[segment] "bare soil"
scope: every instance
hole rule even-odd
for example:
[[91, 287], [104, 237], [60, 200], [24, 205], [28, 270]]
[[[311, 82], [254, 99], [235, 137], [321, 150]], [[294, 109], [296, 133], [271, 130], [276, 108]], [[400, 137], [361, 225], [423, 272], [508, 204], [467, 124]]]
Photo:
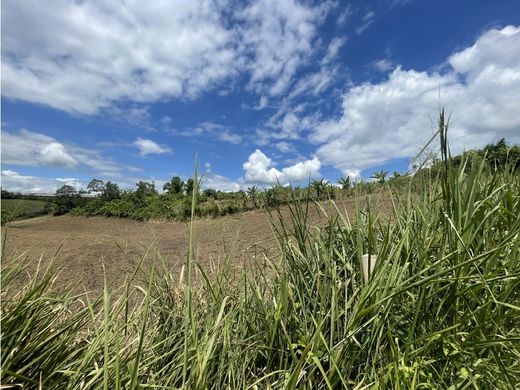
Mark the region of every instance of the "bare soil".
[[[92, 217], [92, 218], [63, 216], [35, 218], [11, 223], [2, 233], [6, 235], [3, 257], [4, 265], [14, 262], [28, 262], [27, 272], [31, 273], [35, 271], [40, 258], [43, 267], [47, 266], [53, 258], [55, 268], [60, 271], [56, 285], [61, 286], [70, 286], [78, 290], [98, 293], [102, 291], [104, 283], [104, 275], [113, 288], [123, 285], [126, 279], [134, 270], [139, 260], [148, 250], [151, 257], [158, 250], [163, 260], [174, 273], [180, 273], [187, 256], [189, 241], [189, 224], [180, 222], [141, 222], [125, 219]], [[277, 256], [277, 245], [267, 213], [262, 211], [253, 211], [214, 219], [198, 219], [195, 224], [195, 258], [204, 267], [210, 270], [225, 261], [227, 255], [238, 265], [242, 265], [246, 259], [264, 252], [270, 252], [270, 259]], [[354, 211], [354, 202], [350, 200], [339, 202], [338, 208], [351, 217]], [[314, 204], [310, 210], [311, 219], [315, 222], [323, 221], [323, 217]], [[282, 216], [285, 221], [290, 221], [289, 209], [285, 206], [282, 210]]]

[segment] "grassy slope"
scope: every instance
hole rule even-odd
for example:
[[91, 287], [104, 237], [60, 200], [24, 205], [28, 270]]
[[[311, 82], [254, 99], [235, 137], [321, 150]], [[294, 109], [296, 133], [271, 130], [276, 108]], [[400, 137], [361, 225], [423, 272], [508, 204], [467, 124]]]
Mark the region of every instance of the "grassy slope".
[[40, 215], [44, 214], [45, 201], [36, 200], [14, 199], [1, 199], [1, 209], [2, 213], [8, 213], [15, 219], [26, 218]]

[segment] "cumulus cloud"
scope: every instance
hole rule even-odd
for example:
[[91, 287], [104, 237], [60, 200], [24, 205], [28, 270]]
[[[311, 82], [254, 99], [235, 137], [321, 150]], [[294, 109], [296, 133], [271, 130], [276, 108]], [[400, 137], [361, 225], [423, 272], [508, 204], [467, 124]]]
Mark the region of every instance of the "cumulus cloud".
[[[2, 31], [2, 94], [7, 97], [41, 104], [69, 112], [91, 115], [104, 110], [112, 112], [128, 102], [138, 104], [174, 98], [191, 99], [222, 84], [225, 80], [246, 76], [251, 89], [273, 95], [281, 94], [291, 83], [298, 69], [305, 64], [312, 52], [316, 37], [316, 29], [334, 4], [327, 2], [316, 7], [294, 1], [256, 0], [245, 5], [226, 1], [195, 1], [150, 3], [139, 1], [114, 2], [106, 0], [91, 2], [56, 0], [50, 4], [36, 0], [8, 2], [2, 11], [10, 16], [4, 20]], [[147, 119], [147, 113], [137, 108], [131, 108], [126, 118], [140, 124]]]
[[285, 167], [280, 170], [274, 167], [273, 161], [269, 158], [260, 150], [256, 149], [249, 157], [247, 161], [243, 164], [244, 174], [244, 179], [246, 183], [252, 183], [260, 185], [274, 185], [278, 183], [283, 185], [291, 183], [298, 183], [307, 180], [311, 177], [319, 176], [319, 171], [321, 167], [321, 162], [317, 157]]
[[367, 83], [353, 87], [344, 94], [342, 101], [342, 114], [339, 118], [323, 122], [315, 128], [309, 138], [311, 142], [318, 144], [317, 155], [324, 164], [333, 165], [347, 174], [358, 173], [367, 168], [382, 164], [394, 158], [408, 158], [414, 156], [432, 135], [430, 115], [435, 115], [439, 107], [439, 102], [454, 112], [450, 134], [452, 151], [460, 151], [464, 148], [478, 147], [502, 137], [514, 142], [520, 141], [520, 117], [517, 112], [520, 99], [520, 28], [509, 26], [499, 30], [494, 29], [487, 32], [477, 39], [474, 45], [451, 55], [447, 61], [448, 68], [446, 72], [420, 72], [399, 67], [389, 74], [388, 79], [378, 84]]
[[75, 178], [45, 178], [19, 174], [19, 173], [13, 170], [2, 170], [1, 173], [2, 184], [3, 188], [13, 192], [30, 193], [54, 193], [57, 189], [66, 184], [71, 185], [78, 189], [84, 185], [80, 180]]
[[23, 129], [18, 132], [11, 132], [6, 130], [2, 130], [2, 164], [9, 164], [25, 166], [52, 166], [65, 169], [69, 169], [78, 168], [82, 165], [94, 170], [99, 174], [112, 177], [116, 177], [120, 175], [123, 170], [135, 170], [135, 168], [121, 164], [115, 162], [96, 151], [61, 142], [54, 138], [43, 134]]
[[69, 168], [75, 167], [78, 163], [76, 159], [69, 155], [65, 150], [64, 146], [57, 142], [50, 142], [42, 147], [39, 157], [40, 162], [45, 165], [52, 165], [61, 166]]
[[139, 154], [143, 157], [150, 154], [162, 154], [171, 152], [171, 148], [161, 146], [155, 142], [149, 139], [144, 139], [139, 137], [134, 141], [133, 145], [139, 149]]

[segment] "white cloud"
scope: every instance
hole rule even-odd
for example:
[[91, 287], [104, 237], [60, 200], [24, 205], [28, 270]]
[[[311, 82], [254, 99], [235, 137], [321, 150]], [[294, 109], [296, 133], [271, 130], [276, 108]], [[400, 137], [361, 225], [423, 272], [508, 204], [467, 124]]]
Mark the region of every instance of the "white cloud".
[[40, 152], [39, 160], [42, 164], [47, 165], [52, 165], [64, 167], [71, 168], [75, 167], [78, 163], [78, 161], [67, 153], [63, 145], [57, 142], [51, 142], [44, 145]]
[[113, 177], [119, 176], [124, 169], [135, 170], [135, 168], [119, 164], [102, 155], [98, 152], [94, 150], [79, 147], [61, 142], [52, 137], [39, 133], [23, 129], [18, 132], [10, 132], [2, 129], [2, 164], [9, 164], [27, 166], [52, 166], [65, 169], [73, 169], [78, 168], [83, 165], [96, 171], [96, 173], [106, 176]]
[[294, 87], [288, 97], [288, 99], [292, 99], [298, 96], [305, 94], [316, 96], [326, 91], [337, 79], [337, 67], [329, 66], [324, 65], [317, 71], [309, 74], [301, 78], [296, 82]]
[[217, 3], [201, 1], [171, 2], [158, 3], [152, 6], [140, 1], [116, 2], [109, 1], [89, 2], [74, 2], [62, 0], [51, 4], [38, 1], [10, 2], [3, 11], [10, 16], [3, 25], [3, 94], [9, 97], [44, 104], [67, 111], [92, 114], [119, 101], [148, 102], [158, 100], [163, 97], [193, 97], [231, 74], [236, 55], [233, 32], [225, 28], [219, 19], [222, 11]]
[[241, 107], [244, 109], [255, 110], [261, 110], [265, 109], [268, 105], [269, 104], [269, 100], [267, 96], [262, 95], [259, 100], [258, 104], [256, 105], [249, 105], [245, 103], [242, 103]]
[[520, 27], [510, 25], [499, 30], [493, 29], [485, 33], [476, 41], [474, 45], [461, 51], [455, 53], [447, 60], [456, 72], [466, 74], [470, 81], [473, 81], [487, 69], [497, 67], [504, 69], [512, 69], [517, 70], [520, 66]]
[[249, 157], [247, 162], [243, 164], [245, 182], [261, 185], [274, 185], [278, 183], [283, 185], [291, 183], [298, 183], [307, 180], [311, 177], [319, 176], [319, 171], [321, 167], [321, 162], [316, 156], [311, 160], [303, 161], [279, 170], [273, 166], [273, 161], [269, 158], [260, 150], [256, 149]]
[[162, 154], [171, 152], [171, 149], [167, 147], [163, 147], [151, 140], [139, 137], [134, 141], [133, 145], [139, 149], [139, 154], [144, 157], [149, 154]]
[[388, 79], [378, 84], [364, 84], [351, 88], [343, 97], [341, 118], [320, 123], [308, 139], [319, 145], [317, 155], [323, 163], [335, 166], [346, 174], [355, 174], [366, 168], [382, 164], [394, 158], [408, 158], [414, 156], [432, 135], [430, 115], [435, 116], [439, 106], [439, 102], [454, 112], [449, 135], [453, 152], [460, 151], [464, 148], [476, 147], [503, 137], [513, 142], [520, 141], [520, 117], [517, 112], [520, 99], [520, 28], [511, 26], [498, 30], [490, 30], [480, 37], [473, 46], [453, 54], [448, 60], [450, 67], [446, 73], [422, 72], [397, 68], [389, 75]]
[[58, 178], [54, 179], [50, 178], [46, 178], [23, 175], [13, 170], [1, 170], [2, 187], [12, 192], [31, 193], [54, 193], [57, 189], [66, 184], [71, 185], [78, 189], [83, 186], [80, 180], [75, 178]]
[[283, 153], [296, 152], [295, 146], [291, 144], [284, 141], [280, 142], [278, 142], [275, 146], [279, 151]]
[[346, 38], [342, 37], [336, 37], [331, 40], [331, 41], [327, 49], [327, 52], [322, 62], [322, 64], [324, 64], [328, 63], [336, 58], [341, 48], [346, 42]]
[[374, 22], [375, 18], [375, 13], [372, 11], [368, 11], [364, 16], [362, 20], [362, 25], [357, 28], [356, 31], [357, 34], [361, 34]]
[[210, 137], [217, 140], [234, 144], [238, 144], [242, 142], [242, 136], [234, 132], [227, 126], [212, 122], [207, 121], [197, 124], [195, 127], [182, 130], [169, 129], [172, 134], [180, 135], [188, 137]]
[[373, 62], [373, 63], [370, 64], [377, 70], [381, 72], [385, 73], [395, 68], [395, 66], [389, 59], [385, 58]]
[[316, 33], [316, 26], [321, 23], [326, 15], [335, 5], [331, 2], [326, 2], [317, 7], [309, 7], [293, 0], [280, 1], [276, 0], [257, 0], [240, 12], [240, 18], [246, 23], [240, 32], [243, 37], [241, 43], [249, 55], [245, 65], [251, 71], [250, 87], [260, 93], [267, 93], [272, 96], [278, 95], [286, 91], [299, 67], [306, 63], [313, 50], [313, 43]]
[[352, 14], [352, 5], [350, 4], [349, 3], [339, 15], [336, 21], [337, 26], [340, 27], [344, 25], [348, 19]]
[[[315, 7], [294, 1], [257, 0], [245, 5], [223, 1], [178, 1], [151, 3], [134, 0], [119, 2], [104, 0], [93, 2], [57, 0], [50, 3], [30, 0], [9, 2], [1, 9], [6, 17], [2, 27], [2, 94], [7, 97], [41, 104], [69, 112], [92, 115], [104, 111], [121, 110], [126, 103], [149, 103], [173, 98], [192, 99], [228, 80], [245, 75], [250, 79], [250, 88], [272, 95], [279, 95], [290, 85], [297, 71], [311, 57], [316, 37], [316, 28], [333, 5], [330, 1]], [[148, 113], [139, 108], [130, 108], [126, 118], [140, 125], [146, 125]]]

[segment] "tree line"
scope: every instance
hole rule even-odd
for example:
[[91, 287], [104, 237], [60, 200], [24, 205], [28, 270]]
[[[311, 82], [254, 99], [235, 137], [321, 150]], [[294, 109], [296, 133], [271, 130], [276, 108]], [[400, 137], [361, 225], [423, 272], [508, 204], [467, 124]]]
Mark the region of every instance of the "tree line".
[[[425, 166], [413, 167], [413, 171], [390, 173], [384, 170], [375, 171], [371, 177], [372, 181], [354, 180], [348, 176], [343, 176], [337, 179], [337, 186], [324, 179], [314, 179], [305, 187], [282, 186], [278, 185], [263, 189], [253, 185], [243, 190], [232, 192], [225, 192], [211, 188], [200, 190], [200, 182], [195, 182], [193, 178], [185, 180], [178, 176], [173, 177], [162, 186], [163, 192], [159, 193], [154, 182], [142, 181], [137, 182], [134, 190], [122, 189], [116, 183], [95, 178], [90, 181], [85, 189], [78, 189], [70, 185], [64, 185], [57, 190], [54, 198], [46, 198], [54, 203], [53, 214], [60, 215], [71, 212], [76, 215], [95, 216], [93, 215], [125, 217], [141, 220], [154, 219], [184, 219], [190, 217], [193, 193], [196, 188], [196, 205], [195, 214], [199, 216], [218, 216], [255, 209], [275, 207], [292, 201], [333, 199], [342, 194], [347, 196], [354, 191], [363, 192], [369, 194], [379, 189], [382, 184], [390, 184], [394, 188], [405, 187], [413, 177], [420, 188], [420, 180], [427, 180], [439, 172], [442, 166], [434, 155]], [[450, 165], [455, 166], [477, 160], [484, 160], [491, 171], [501, 169], [507, 166], [516, 171], [520, 166], [520, 148], [516, 145], [508, 146], [506, 140], [502, 139], [495, 144], [490, 144], [479, 150], [471, 150], [450, 158]], [[43, 199], [38, 197], [13, 193], [2, 189], [2, 199], [16, 198]], [[86, 198], [84, 194], [90, 194], [92, 198]]]

